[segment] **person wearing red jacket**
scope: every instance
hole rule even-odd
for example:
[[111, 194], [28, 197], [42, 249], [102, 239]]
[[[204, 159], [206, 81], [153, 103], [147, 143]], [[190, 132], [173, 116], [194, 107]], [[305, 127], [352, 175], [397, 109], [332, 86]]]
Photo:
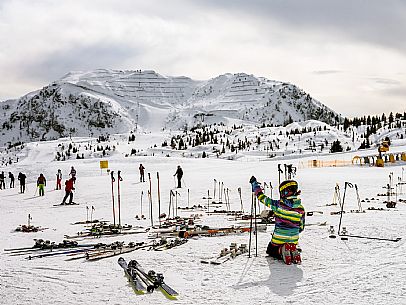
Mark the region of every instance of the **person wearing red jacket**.
[[66, 204], [74, 204], [73, 203], [73, 190], [75, 190], [74, 186], [74, 182], [75, 178], [74, 177], [70, 178], [70, 179], [65, 181], [65, 195], [61, 204], [61, 205], [65, 205], [67, 197], [69, 196], [69, 203]]

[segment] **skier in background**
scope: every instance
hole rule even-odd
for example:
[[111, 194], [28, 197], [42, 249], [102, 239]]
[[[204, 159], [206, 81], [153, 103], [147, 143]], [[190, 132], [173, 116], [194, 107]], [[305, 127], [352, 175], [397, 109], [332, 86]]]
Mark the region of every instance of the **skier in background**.
[[140, 182], [145, 182], [144, 172], [145, 168], [141, 163], [139, 167], [140, 177]]
[[9, 172], [8, 176], [10, 180], [10, 188], [14, 188], [15, 186], [15, 179], [14, 175], [10, 172]]
[[0, 175], [0, 190], [3, 189], [5, 189], [5, 176], [3, 170]]
[[20, 192], [23, 193], [25, 192], [25, 187], [26, 175], [20, 172], [18, 176], [18, 179], [20, 183]]
[[39, 196], [44, 196], [44, 188], [46, 185], [46, 179], [42, 173], [41, 173], [37, 180], [37, 186], [39, 190]]
[[61, 184], [62, 178], [62, 174], [60, 169], [58, 169], [56, 176], [56, 190], [61, 190]]
[[183, 171], [180, 165], [179, 166], [178, 164], [177, 169], [174, 175], [172, 176], [177, 176], [177, 182], [178, 180], [177, 187], [177, 188], [181, 188], [182, 187], [181, 184], [181, 180], [183, 176]]
[[73, 166], [71, 167], [70, 176], [73, 178], [75, 178], [74, 181], [75, 183], [76, 180], [76, 171], [74, 167]]
[[73, 202], [73, 190], [75, 190], [74, 186], [74, 182], [75, 178], [70, 178], [70, 179], [65, 181], [65, 195], [61, 204], [61, 205], [65, 205], [66, 204], [66, 200], [69, 195], [69, 200], [68, 204], [72, 204]]
[[301, 263], [301, 258], [300, 253], [296, 247], [299, 239], [299, 233], [304, 230], [305, 220], [305, 211], [298, 196], [300, 193], [297, 182], [293, 180], [287, 180], [281, 183], [279, 187], [280, 196], [280, 200], [274, 200], [264, 195], [263, 191], [261, 187], [254, 176], [252, 176], [249, 182], [251, 183], [252, 191], [264, 205], [271, 208], [275, 215], [275, 228], [271, 240], [268, 245], [267, 254], [272, 257], [283, 260], [288, 265], [292, 263], [299, 264]]

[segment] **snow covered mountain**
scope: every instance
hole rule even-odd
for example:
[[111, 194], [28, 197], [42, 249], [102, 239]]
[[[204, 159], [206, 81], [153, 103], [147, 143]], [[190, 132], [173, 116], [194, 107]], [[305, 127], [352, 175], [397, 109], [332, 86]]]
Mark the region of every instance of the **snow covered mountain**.
[[95, 136], [104, 134], [129, 132], [139, 128], [145, 131], [157, 131], [165, 129], [176, 129], [194, 126], [199, 123], [223, 123], [228, 125], [243, 121], [256, 124], [275, 125], [285, 125], [294, 121], [317, 120], [330, 124], [334, 124], [341, 119], [339, 115], [313, 98], [295, 85], [242, 73], [221, 75], [206, 81], [196, 81], [186, 77], [167, 77], [150, 70], [122, 71], [101, 69], [88, 72], [72, 72], [42, 89], [30, 93], [16, 100], [1, 102], [0, 131], [2, 135], [2, 145], [33, 140], [47, 140], [70, 136]]

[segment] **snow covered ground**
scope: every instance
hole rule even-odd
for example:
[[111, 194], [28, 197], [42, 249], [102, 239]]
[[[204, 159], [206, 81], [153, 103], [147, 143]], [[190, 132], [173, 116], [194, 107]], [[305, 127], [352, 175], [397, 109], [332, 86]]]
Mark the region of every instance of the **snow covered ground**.
[[[179, 247], [161, 252], [139, 250], [122, 256], [128, 260], [136, 259], [147, 269], [163, 272], [167, 283], [180, 293], [178, 300], [169, 302], [160, 292], [138, 296], [134, 294], [117, 262], [118, 256], [94, 262], [81, 260], [66, 261], [64, 255], [27, 261], [23, 256], [10, 256], [2, 250], [0, 254], [0, 304], [169, 304], [310, 304], [406, 304], [406, 266], [405, 261], [406, 203], [399, 203], [395, 209], [387, 210], [382, 202], [386, 197], [377, 197], [378, 193], [385, 193], [383, 188], [388, 182], [391, 171], [396, 182], [403, 174], [404, 163], [383, 168], [354, 166], [337, 168], [300, 168], [296, 177], [302, 191], [302, 201], [307, 211], [322, 211], [306, 218], [307, 225], [300, 239], [303, 264], [290, 266], [266, 257], [264, 252], [274, 226], [269, 226], [267, 232], [258, 232], [258, 257], [241, 256], [220, 266], [200, 264], [200, 259], [214, 256], [231, 242], [248, 243], [248, 235], [196, 238]], [[65, 234], [74, 234], [84, 228], [70, 223], [86, 220], [86, 206], [95, 208], [94, 218], [112, 220], [111, 181], [108, 173], [100, 171], [98, 158], [60, 162], [52, 161], [58, 141], [28, 144], [19, 162], [0, 169], [6, 173], [24, 171], [28, 177], [26, 194], [18, 194], [18, 181], [15, 189], [0, 190], [1, 225], [0, 230], [0, 249], [32, 246], [34, 237], [60, 242]], [[149, 215], [147, 200], [148, 183], [139, 183], [138, 167], [141, 162], [152, 177], [153, 211], [155, 222], [157, 221], [157, 184], [156, 173], [159, 171], [162, 209], [167, 213], [170, 191], [175, 184], [173, 175], [178, 164], [183, 167], [185, 186], [179, 190], [178, 206], [205, 204], [208, 189], [212, 195], [214, 179], [224, 182], [224, 186], [230, 189], [231, 210], [239, 210], [240, 204], [237, 189], [241, 186], [244, 209], [248, 212], [251, 202], [251, 190], [248, 181], [253, 174], [262, 182], [278, 184], [277, 163], [293, 163], [296, 167], [302, 159], [263, 161], [247, 158], [236, 161], [148, 156], [126, 157], [117, 152], [108, 158], [111, 171], [122, 170], [121, 196], [122, 222], [134, 225], [148, 226], [151, 220], [137, 221], [134, 216], [140, 213], [141, 192], [143, 192], [143, 214]], [[337, 231], [339, 215], [330, 215], [330, 211], [338, 211], [338, 207], [326, 206], [331, 203], [336, 182], [343, 190], [345, 181], [358, 184], [360, 198], [379, 198], [379, 201], [363, 202], [363, 208], [374, 207], [386, 210], [344, 214], [342, 226], [346, 227], [350, 234], [384, 238], [402, 237], [402, 241], [396, 242], [351, 238], [347, 241], [329, 238], [328, 228], [331, 224]], [[56, 169], [61, 168], [65, 180], [72, 165], [76, 168], [78, 177], [74, 199], [80, 206], [52, 207], [63, 199], [64, 192], [54, 190]], [[147, 234], [120, 236], [79, 242], [147, 241]], [[32, 215], [32, 224], [49, 229], [36, 233], [12, 232], [18, 225], [27, 223], [28, 214]], [[48, 181], [44, 197], [38, 197], [34, 183], [38, 174], [43, 172]], [[345, 210], [357, 209], [357, 201], [354, 189], [348, 189], [345, 200]], [[236, 224], [220, 216], [204, 216], [203, 223], [216, 223], [229, 226]], [[339, 159], [336, 155], [329, 155], [324, 158]], [[406, 195], [398, 195], [402, 199], [406, 199]]]

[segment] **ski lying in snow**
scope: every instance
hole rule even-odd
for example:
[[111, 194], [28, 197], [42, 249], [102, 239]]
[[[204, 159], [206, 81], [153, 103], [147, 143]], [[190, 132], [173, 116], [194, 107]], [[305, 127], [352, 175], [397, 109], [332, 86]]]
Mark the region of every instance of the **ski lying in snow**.
[[132, 286], [133, 289], [136, 294], [140, 295], [145, 293], [146, 288], [143, 284], [138, 274], [136, 273], [134, 269], [128, 268], [128, 265], [124, 258], [120, 257], [118, 260], [118, 264], [124, 269], [124, 272]]
[[106, 237], [124, 235], [135, 234], [139, 234], [148, 232], [149, 228], [145, 230], [122, 230], [121, 232], [117, 230], [110, 231], [92, 232], [79, 232], [75, 235], [70, 236], [66, 235], [64, 237], [68, 239], [85, 238], [91, 238]]
[[219, 256], [213, 259], [209, 260], [205, 260], [205, 259], [201, 260], [201, 263], [208, 264], [219, 265], [224, 263], [236, 257], [248, 252], [246, 244], [241, 244], [238, 248], [236, 243], [231, 243], [230, 248], [230, 249], [225, 248], [221, 250], [221, 252]]
[[155, 289], [159, 289], [168, 299], [174, 300], [179, 295], [176, 291], [165, 283], [163, 275], [159, 273], [156, 273], [152, 270], [145, 272], [140, 265], [136, 260], [131, 260], [128, 264], [128, 268], [135, 270], [140, 277], [148, 287], [146, 291], [151, 292]]
[[61, 203], [60, 204], [56, 204], [52, 205], [55, 207], [68, 206], [76, 206], [80, 204], [78, 203], [70, 203], [72, 204], [64, 203], [66, 204]]

